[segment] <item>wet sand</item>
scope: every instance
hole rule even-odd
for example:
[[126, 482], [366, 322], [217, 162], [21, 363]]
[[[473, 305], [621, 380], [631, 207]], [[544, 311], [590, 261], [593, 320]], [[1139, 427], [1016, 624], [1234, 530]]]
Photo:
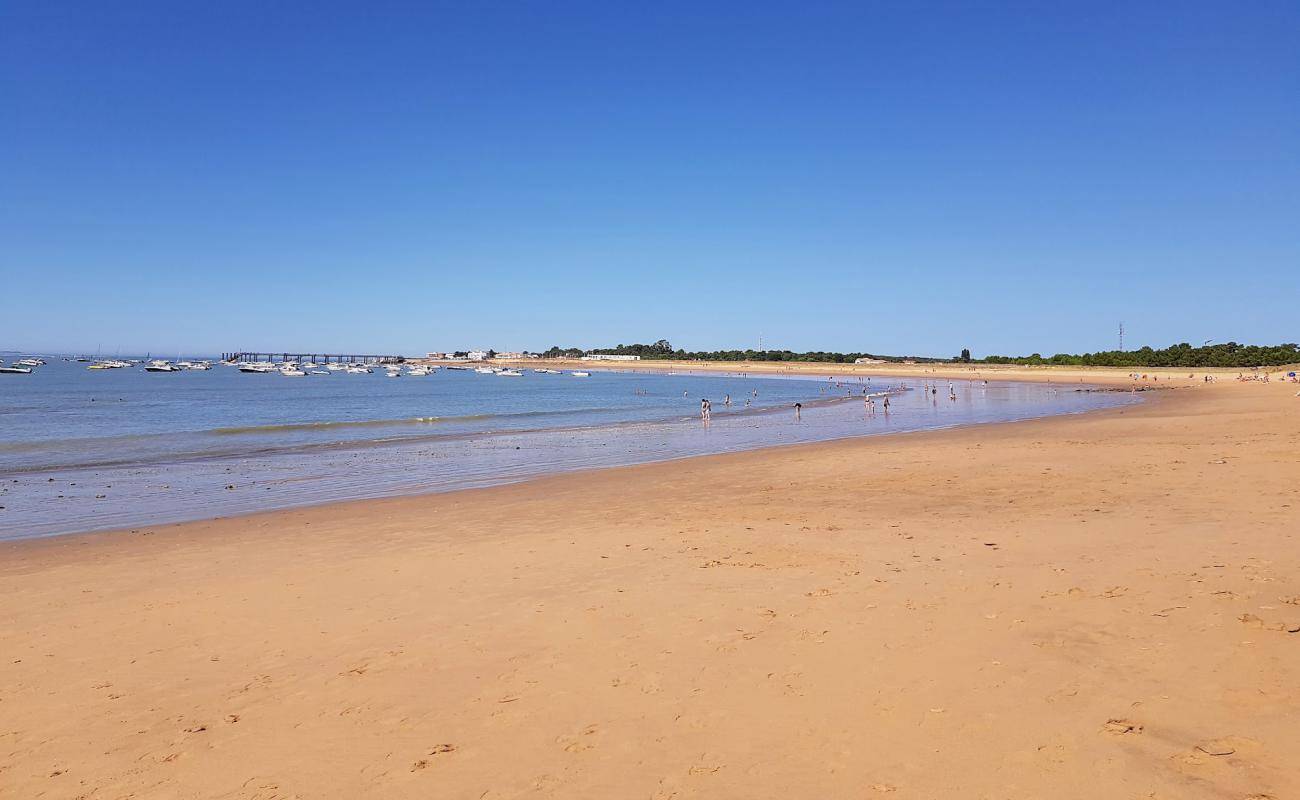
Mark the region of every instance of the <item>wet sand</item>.
[[223, 520], [0, 544], [0, 797], [453, 798], [1059, 797], [1284, 798], [1300, 796], [1300, 692], [1300, 475], [1300, 400], [1293, 385], [1225, 382], [1154, 393], [1146, 404], [1080, 416], [798, 446], [567, 475], [482, 490], [351, 503]]

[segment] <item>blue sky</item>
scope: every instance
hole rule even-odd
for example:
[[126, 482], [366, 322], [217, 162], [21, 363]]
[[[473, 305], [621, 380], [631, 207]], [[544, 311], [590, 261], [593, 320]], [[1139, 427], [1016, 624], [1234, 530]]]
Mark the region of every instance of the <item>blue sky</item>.
[[769, 347], [944, 355], [1109, 350], [1122, 319], [1132, 345], [1215, 339], [1274, 343], [1300, 339], [1300, 5], [1293, 2], [999, 3], [588, 3], [8, 2], [0, 15], [0, 275], [8, 296], [0, 314], [0, 349], [211, 352], [231, 348], [386, 352], [475, 347], [536, 349], [666, 339], [689, 349]]

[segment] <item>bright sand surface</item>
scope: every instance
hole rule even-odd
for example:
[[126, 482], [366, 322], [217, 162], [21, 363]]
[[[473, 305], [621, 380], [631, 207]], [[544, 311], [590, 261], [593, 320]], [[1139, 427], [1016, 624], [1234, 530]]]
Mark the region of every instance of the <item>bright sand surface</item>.
[[1300, 798], [1300, 632], [1300, 480], [1300, 400], [1293, 385], [1226, 382], [1158, 393], [1138, 406], [1072, 417], [782, 448], [577, 474], [470, 492], [361, 502], [114, 533], [62, 537], [0, 545], [0, 798], [1256, 798]]

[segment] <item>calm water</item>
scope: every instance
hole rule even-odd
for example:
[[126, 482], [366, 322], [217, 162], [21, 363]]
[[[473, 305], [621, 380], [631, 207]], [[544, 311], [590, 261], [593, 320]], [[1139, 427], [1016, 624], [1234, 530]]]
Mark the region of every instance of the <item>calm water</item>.
[[[145, 373], [141, 367], [90, 372], [84, 363], [51, 360], [31, 374], [0, 376], [0, 540], [209, 517], [334, 500], [459, 489], [515, 481], [552, 472], [644, 462], [781, 444], [1079, 412], [1133, 401], [1130, 395], [1011, 383], [956, 384], [958, 399], [950, 402], [945, 381], [937, 398], [922, 393], [920, 380], [757, 377], [725, 375], [594, 372], [587, 378], [529, 373], [520, 379], [445, 369], [427, 377], [333, 374], [291, 378], [276, 374], [247, 374], [220, 365], [207, 372]], [[892, 391], [890, 414], [865, 414], [862, 391]], [[713, 422], [706, 428], [698, 418], [700, 397], [713, 400]], [[800, 419], [791, 410], [794, 402], [805, 404]]]

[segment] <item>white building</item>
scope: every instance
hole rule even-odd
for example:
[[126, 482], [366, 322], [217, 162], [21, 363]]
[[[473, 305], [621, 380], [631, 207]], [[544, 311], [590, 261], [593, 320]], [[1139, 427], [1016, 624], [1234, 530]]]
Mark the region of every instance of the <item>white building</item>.
[[475, 361], [483, 361], [487, 359], [488, 355], [486, 351], [470, 351], [467, 355], [468, 360]]

